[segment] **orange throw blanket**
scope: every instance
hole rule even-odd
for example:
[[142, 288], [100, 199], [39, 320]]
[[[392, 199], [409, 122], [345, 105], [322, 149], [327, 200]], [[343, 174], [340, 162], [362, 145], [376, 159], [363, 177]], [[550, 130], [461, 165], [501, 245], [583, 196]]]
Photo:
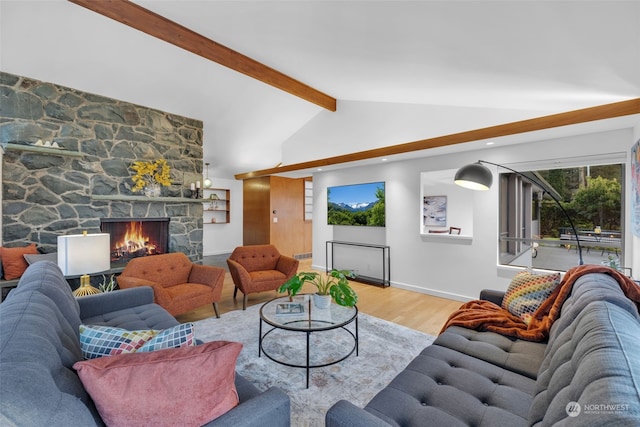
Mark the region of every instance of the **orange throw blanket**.
[[489, 331], [530, 341], [543, 341], [548, 338], [550, 329], [553, 323], [559, 316], [562, 305], [570, 294], [574, 283], [580, 277], [589, 273], [605, 273], [616, 279], [624, 293], [628, 298], [635, 302], [640, 310], [640, 288], [634, 281], [615, 270], [608, 267], [593, 265], [581, 265], [568, 270], [561, 282], [552, 293], [533, 314], [530, 324], [526, 325], [521, 319], [495, 304], [488, 301], [475, 300], [464, 304], [450, 316], [440, 333], [450, 326], [459, 326], [481, 331]]

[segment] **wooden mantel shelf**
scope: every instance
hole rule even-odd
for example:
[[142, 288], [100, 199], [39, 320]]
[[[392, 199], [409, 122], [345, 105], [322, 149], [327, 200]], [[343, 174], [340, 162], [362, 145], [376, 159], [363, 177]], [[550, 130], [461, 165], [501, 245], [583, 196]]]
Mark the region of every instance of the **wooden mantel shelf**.
[[91, 200], [118, 201], [134, 201], [154, 203], [162, 202], [163, 203], [202, 203], [204, 199], [197, 199], [178, 197], [148, 197], [143, 195], [139, 196], [127, 195], [91, 195]]
[[33, 152], [43, 154], [56, 155], [60, 156], [75, 157], [82, 157], [85, 155], [83, 153], [76, 151], [67, 150], [62, 148], [56, 148], [40, 146], [31, 145], [27, 145], [8, 143], [5, 148], [8, 150], [21, 151]]

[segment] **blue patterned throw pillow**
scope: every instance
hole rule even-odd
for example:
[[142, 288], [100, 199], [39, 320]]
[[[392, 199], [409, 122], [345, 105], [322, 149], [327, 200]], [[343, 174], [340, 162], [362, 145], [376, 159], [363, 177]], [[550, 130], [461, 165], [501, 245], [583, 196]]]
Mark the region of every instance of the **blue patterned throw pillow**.
[[195, 346], [194, 327], [193, 323], [186, 323], [164, 330], [138, 330], [132, 331], [120, 328], [95, 325], [80, 325], [80, 343], [84, 358], [89, 359], [126, 353], [141, 352], [147, 352], [162, 349]]

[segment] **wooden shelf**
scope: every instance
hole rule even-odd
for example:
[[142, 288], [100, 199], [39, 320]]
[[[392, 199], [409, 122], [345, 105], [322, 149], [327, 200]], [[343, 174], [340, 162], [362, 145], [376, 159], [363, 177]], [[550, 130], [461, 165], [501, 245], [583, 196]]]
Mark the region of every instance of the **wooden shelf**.
[[[219, 198], [215, 200], [205, 196], [200, 200], [203, 204], [203, 214], [208, 213], [211, 215], [204, 215], [203, 222], [205, 224], [226, 224], [230, 222], [230, 190], [223, 188], [204, 188], [202, 192], [208, 191], [210, 195], [216, 194]], [[205, 205], [216, 206], [224, 206], [221, 208], [217, 208], [213, 209], [205, 207]], [[216, 222], [211, 222], [212, 217], [216, 219]]]
[[5, 148], [6, 150], [19, 151], [36, 152], [34, 153], [53, 155], [72, 157], [82, 157], [85, 155], [80, 152], [57, 148], [53, 148], [41, 146], [16, 144], [8, 143]]

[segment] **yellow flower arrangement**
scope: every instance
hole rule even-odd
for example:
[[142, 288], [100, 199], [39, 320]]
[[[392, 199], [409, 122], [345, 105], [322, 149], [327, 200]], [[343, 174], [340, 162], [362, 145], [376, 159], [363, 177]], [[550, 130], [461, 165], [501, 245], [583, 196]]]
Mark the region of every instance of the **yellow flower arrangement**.
[[156, 183], [165, 186], [170, 186], [172, 182], [170, 172], [170, 167], [164, 159], [159, 159], [154, 162], [148, 161], [135, 161], [131, 167], [136, 173], [132, 178], [135, 185], [131, 190], [135, 192], [142, 191], [150, 184]]

